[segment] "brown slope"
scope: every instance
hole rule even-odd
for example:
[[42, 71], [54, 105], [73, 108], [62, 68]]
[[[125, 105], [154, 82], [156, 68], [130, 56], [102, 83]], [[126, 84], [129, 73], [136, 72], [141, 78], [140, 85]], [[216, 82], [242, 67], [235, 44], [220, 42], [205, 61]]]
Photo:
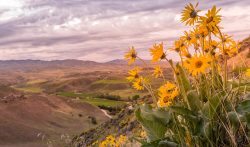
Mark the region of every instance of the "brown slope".
[[250, 48], [248, 47], [246, 48], [240, 52], [235, 56], [230, 59], [229, 58], [228, 64], [229, 66], [234, 67], [238, 67], [242, 66], [245, 67], [249, 67], [250, 65]]
[[229, 59], [228, 64], [229, 66], [234, 67], [238, 67], [242, 66], [245, 67], [249, 67], [250, 65], [250, 37], [249, 37], [245, 39], [241, 42], [241, 48], [239, 49], [239, 53], [235, 56]]
[[[109, 119], [99, 110], [99, 109], [89, 104], [85, 103], [81, 103], [70, 100], [66, 100], [58, 97], [45, 95], [30, 95], [25, 99], [16, 101], [12, 101], [7, 103], [0, 102], [0, 146], [26, 146], [41, 145], [45, 142], [41, 142], [42, 138], [36, 136], [39, 134], [45, 135], [45, 141], [48, 139], [52, 140], [59, 141], [62, 134], [74, 135], [80, 133], [81, 131], [89, 129], [89, 127], [95, 127], [89, 123], [88, 116], [94, 116], [97, 118], [97, 122], [101, 123]], [[80, 118], [79, 114], [83, 115]]]

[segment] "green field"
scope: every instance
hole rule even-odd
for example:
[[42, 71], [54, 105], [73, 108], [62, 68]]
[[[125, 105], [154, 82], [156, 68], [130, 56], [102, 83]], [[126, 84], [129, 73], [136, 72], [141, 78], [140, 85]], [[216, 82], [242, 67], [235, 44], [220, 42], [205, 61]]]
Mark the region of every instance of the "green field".
[[93, 84], [125, 84], [129, 82], [125, 79], [120, 79], [122, 80], [99, 80], [92, 83]]
[[99, 106], [114, 107], [120, 107], [124, 105], [125, 103], [121, 101], [117, 101], [104, 99], [96, 98], [86, 98], [81, 100], [84, 100], [82, 101], [89, 103], [93, 105]]
[[104, 99], [91, 97], [94, 95], [90, 94], [77, 93], [71, 92], [62, 92], [57, 94], [64, 97], [78, 98], [82, 100], [84, 102], [86, 102], [96, 106], [100, 106], [113, 107], [120, 107], [126, 104], [124, 103], [126, 102], [120, 101], [119, 101]]
[[37, 79], [35, 80], [31, 80], [26, 83], [27, 85], [31, 85], [43, 83], [47, 81], [48, 80], [42, 79]]
[[135, 95], [139, 95], [141, 97], [145, 96], [146, 94], [147, 96], [147, 92], [143, 92], [137, 91], [133, 89], [127, 89], [123, 90], [115, 90], [109, 93], [112, 95], [118, 95], [122, 97], [120, 98], [124, 98], [122, 99], [127, 100], [130, 96], [130, 98], [134, 96]]
[[38, 87], [32, 87], [26, 86], [28, 87], [13, 87], [14, 89], [25, 92], [34, 93], [41, 93], [42, 91], [42, 89]]

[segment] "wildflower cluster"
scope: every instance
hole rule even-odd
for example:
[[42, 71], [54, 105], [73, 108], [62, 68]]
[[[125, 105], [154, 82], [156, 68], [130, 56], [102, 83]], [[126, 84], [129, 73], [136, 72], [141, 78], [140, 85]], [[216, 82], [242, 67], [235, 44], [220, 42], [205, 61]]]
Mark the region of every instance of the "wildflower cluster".
[[104, 141], [102, 141], [99, 145], [99, 147], [120, 147], [124, 146], [127, 140], [127, 137], [123, 135], [118, 136], [120, 137], [115, 138], [114, 136], [110, 135], [106, 137]]
[[[136, 67], [130, 71], [127, 79], [133, 83], [133, 87], [138, 90], [148, 90], [153, 100], [152, 104], [144, 104], [138, 107], [136, 114], [137, 119], [142, 125], [147, 135], [147, 145], [155, 144], [158, 140], [158, 145], [175, 146], [219, 146], [223, 144], [223, 146], [236, 146], [240, 144], [250, 144], [249, 136], [250, 124], [247, 120], [250, 120], [250, 97], [246, 95], [242, 99], [246, 93], [246, 88], [242, 91], [242, 80], [229, 74], [228, 63], [227, 61], [232, 57], [238, 54], [238, 50], [240, 47], [239, 43], [233, 40], [231, 36], [222, 32], [221, 22], [223, 17], [219, 14], [220, 10], [215, 6], [208, 10], [203, 16], [199, 14], [198, 3], [194, 5], [190, 3], [183, 10], [181, 16], [181, 21], [186, 25], [191, 27], [190, 30], [186, 31], [174, 42], [168, 50], [163, 43], [155, 44], [148, 49], [152, 57], [152, 63], [157, 64], [150, 75], [143, 75], [141, 67]], [[127, 59], [129, 64], [134, 63], [137, 59], [142, 60], [133, 46], [125, 55], [125, 59]], [[166, 73], [160, 65], [161, 60], [170, 65], [173, 72], [174, 80], [165, 78], [164, 74]], [[152, 89], [152, 81], [157, 78], [162, 78], [161, 85], [157, 90]], [[179, 56], [179, 61], [174, 63], [168, 56], [168, 52], [176, 52]], [[239, 138], [243, 138], [244, 142], [238, 142]], [[249, 68], [245, 75], [250, 76]], [[217, 134], [224, 134], [219, 136]]]
[[137, 67], [135, 67], [135, 68], [129, 71], [129, 77], [127, 77], [127, 81], [128, 80], [131, 82], [133, 82], [133, 87], [138, 90], [144, 90], [144, 85], [146, 81], [145, 78], [144, 79], [141, 75], [140, 77], [141, 68]]
[[165, 107], [171, 105], [173, 100], [175, 100], [173, 99], [179, 95], [179, 91], [175, 84], [168, 82], [167, 83], [160, 87], [159, 90], [159, 95], [158, 106], [161, 107]]

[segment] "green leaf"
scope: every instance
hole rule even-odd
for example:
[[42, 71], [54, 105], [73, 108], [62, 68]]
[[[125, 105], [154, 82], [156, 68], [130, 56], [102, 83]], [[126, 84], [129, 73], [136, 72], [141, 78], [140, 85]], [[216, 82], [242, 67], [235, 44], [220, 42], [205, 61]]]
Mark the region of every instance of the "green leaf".
[[179, 75], [177, 75], [177, 77], [178, 83], [182, 85], [185, 91], [186, 92], [190, 90], [191, 89], [191, 85], [189, 80], [188, 79], [186, 74], [183, 68], [178, 63], [176, 66], [179, 71]]
[[[159, 113], [152, 110], [152, 107], [149, 105], [143, 105], [135, 111], [136, 117], [137, 119], [142, 125], [147, 134], [148, 140], [150, 142], [157, 140], [162, 139], [165, 137], [165, 133], [167, 129], [166, 125], [166, 121], [164, 124], [164, 120], [161, 118], [162, 116], [163, 115]], [[161, 117], [159, 117], [160, 115]]]
[[202, 114], [206, 117], [210, 119], [212, 119], [217, 111], [218, 108], [221, 102], [221, 98], [220, 97], [215, 95], [215, 96], [212, 97], [208, 99], [208, 100], [204, 105], [202, 109]]
[[215, 88], [218, 89], [223, 89], [223, 79], [221, 75], [220, 75], [218, 71], [215, 72], [215, 77], [213, 78], [216, 78], [212, 80], [215, 80], [214, 83]]
[[236, 133], [237, 129], [238, 129], [240, 124], [239, 115], [237, 112], [232, 111], [227, 114], [229, 119], [230, 123], [232, 126], [234, 133]]
[[190, 104], [191, 110], [196, 111], [200, 110], [202, 108], [202, 104], [200, 100], [196, 91], [194, 90], [190, 91], [189, 91], [187, 95], [187, 98], [189, 102], [192, 102]]
[[210, 122], [206, 122], [205, 124], [204, 122], [203, 128], [202, 132], [203, 130], [203, 136], [207, 137], [205, 138], [210, 138], [210, 137], [212, 134], [212, 124], [211, 126]]
[[174, 142], [166, 140], [155, 140], [157, 141], [150, 142], [142, 145], [141, 147], [179, 147], [177, 146], [179, 145]]
[[143, 144], [141, 147], [158, 147], [158, 142], [150, 142], [152, 143]]
[[166, 125], [170, 122], [171, 116], [168, 110], [167, 112], [166, 110], [157, 108], [158, 109], [154, 109], [153, 112], [154, 115], [156, 119], [160, 121], [165, 125]]
[[[242, 102], [239, 103], [236, 109], [236, 111], [242, 115], [241, 118], [240, 116], [241, 121], [246, 122], [248, 130], [250, 131], [250, 93], [249, 93], [245, 95]], [[249, 132], [249, 136], [250, 138], [250, 134]]]
[[193, 121], [198, 121], [199, 119], [194, 112], [186, 108], [179, 106], [171, 106], [170, 109], [171, 111], [183, 116], [184, 117], [185, 117]]
[[241, 113], [250, 112], [250, 100], [248, 99], [245, 100], [239, 103], [238, 107], [236, 108], [237, 112]]
[[246, 112], [244, 116], [247, 123], [248, 130], [250, 131], [250, 112], [247, 112], [247, 114]]
[[167, 140], [163, 140], [165, 141], [160, 141], [159, 143], [159, 147], [179, 147], [177, 146], [179, 145], [174, 142], [169, 141]]

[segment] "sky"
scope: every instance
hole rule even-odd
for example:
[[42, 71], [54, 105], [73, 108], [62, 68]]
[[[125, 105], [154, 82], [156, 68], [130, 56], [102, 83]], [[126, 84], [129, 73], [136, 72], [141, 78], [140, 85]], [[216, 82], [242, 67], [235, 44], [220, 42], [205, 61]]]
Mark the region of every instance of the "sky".
[[[188, 2], [195, 3], [198, 1], [178, 0], [0, 0], [0, 60], [22, 60], [26, 59], [43, 60], [58, 60], [69, 59], [90, 60], [99, 62], [103, 62], [122, 58], [129, 47], [133, 46], [138, 50], [139, 54], [142, 58], [149, 58], [148, 49], [155, 43], [164, 42], [166, 48], [171, 47], [173, 41], [179, 37], [187, 27], [180, 22], [181, 11]], [[250, 0], [199, 0], [199, 7], [203, 13], [214, 5], [223, 9], [219, 13], [224, 17], [221, 24], [223, 27], [223, 32], [233, 35], [236, 40], [242, 40], [250, 35]], [[170, 53], [168, 56], [174, 59], [175, 55]]]

